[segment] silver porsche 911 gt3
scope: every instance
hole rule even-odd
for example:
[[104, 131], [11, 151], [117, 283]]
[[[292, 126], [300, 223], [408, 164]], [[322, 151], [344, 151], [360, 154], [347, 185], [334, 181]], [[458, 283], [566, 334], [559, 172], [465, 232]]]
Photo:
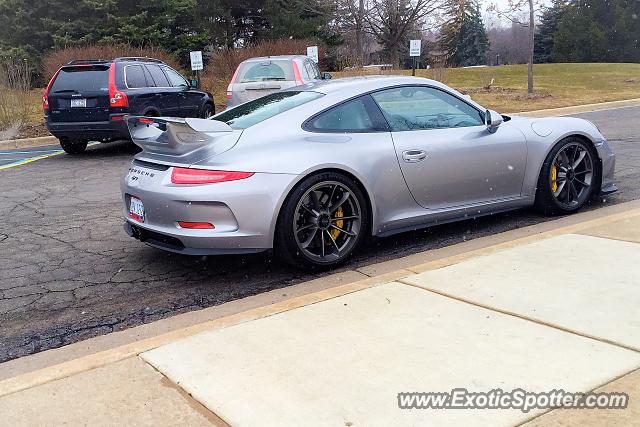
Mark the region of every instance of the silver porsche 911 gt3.
[[486, 109], [439, 82], [420, 78], [387, 76], [353, 78], [307, 84], [262, 97], [223, 112], [210, 119], [128, 117], [130, 136], [144, 150], [136, 156], [122, 181], [127, 233], [151, 246], [180, 253], [201, 255], [258, 252], [273, 248], [284, 260], [302, 267], [331, 267], [343, 262], [368, 235], [384, 236], [417, 228], [529, 206], [549, 214], [575, 212], [593, 196], [613, 192], [615, 156], [598, 128], [588, 120], [566, 117], [536, 119], [504, 116]]

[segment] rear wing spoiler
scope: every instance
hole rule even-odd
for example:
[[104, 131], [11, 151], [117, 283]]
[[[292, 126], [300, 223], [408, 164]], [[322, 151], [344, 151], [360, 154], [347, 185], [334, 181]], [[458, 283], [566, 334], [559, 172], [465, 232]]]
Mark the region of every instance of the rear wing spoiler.
[[147, 153], [159, 156], [185, 157], [197, 150], [214, 142], [224, 136], [233, 132], [232, 128], [224, 122], [209, 119], [132, 116], [127, 116], [126, 121], [133, 142], [140, 147]]

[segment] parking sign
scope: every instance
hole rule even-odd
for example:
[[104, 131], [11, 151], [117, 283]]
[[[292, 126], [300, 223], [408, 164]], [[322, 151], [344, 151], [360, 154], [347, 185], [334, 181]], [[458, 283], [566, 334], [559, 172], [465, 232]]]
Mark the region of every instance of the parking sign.
[[203, 69], [203, 65], [202, 52], [200, 51], [191, 51], [190, 54], [191, 65], [191, 69], [194, 71]]
[[318, 63], [318, 47], [316, 46], [311, 46], [307, 47], [307, 56], [311, 58], [315, 63]]
[[419, 57], [421, 54], [421, 40], [410, 40], [410, 57]]

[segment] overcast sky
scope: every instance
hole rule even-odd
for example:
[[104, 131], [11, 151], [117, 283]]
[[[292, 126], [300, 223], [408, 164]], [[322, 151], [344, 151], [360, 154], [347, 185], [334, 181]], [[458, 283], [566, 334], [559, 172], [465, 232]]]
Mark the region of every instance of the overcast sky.
[[[498, 18], [494, 13], [487, 12], [487, 8], [492, 4], [496, 4], [499, 10], [508, 10], [508, 0], [480, 0], [481, 4], [481, 10], [484, 20], [485, 24], [488, 28], [492, 26], [501, 25], [510, 25], [510, 22], [506, 19], [502, 19]], [[526, 19], [528, 15], [528, 6], [526, 3], [522, 9], [522, 16]], [[550, 4], [550, 0], [543, 0], [535, 2], [539, 4], [536, 9], [539, 9], [540, 5], [545, 5]], [[539, 15], [539, 11], [536, 14], [537, 18]]]

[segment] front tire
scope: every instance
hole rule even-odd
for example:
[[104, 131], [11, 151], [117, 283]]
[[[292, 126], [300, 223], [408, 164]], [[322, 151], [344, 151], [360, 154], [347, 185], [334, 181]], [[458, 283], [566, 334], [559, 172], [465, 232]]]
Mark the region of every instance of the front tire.
[[88, 142], [85, 140], [74, 140], [66, 138], [60, 138], [59, 141], [62, 148], [66, 153], [73, 155], [81, 154], [86, 150]]
[[296, 267], [308, 269], [326, 269], [335, 267], [345, 262], [352, 254], [369, 233], [369, 216], [368, 207], [364, 194], [353, 179], [339, 173], [331, 172], [323, 172], [305, 179], [294, 189], [285, 202], [279, 215], [275, 239], [276, 253], [287, 263]]
[[599, 172], [597, 160], [597, 154], [592, 146], [581, 138], [569, 137], [558, 142], [548, 155], [542, 167], [538, 182], [535, 200], [535, 209], [547, 215], [569, 214], [578, 210], [588, 202], [596, 190], [595, 186], [599, 181]]

